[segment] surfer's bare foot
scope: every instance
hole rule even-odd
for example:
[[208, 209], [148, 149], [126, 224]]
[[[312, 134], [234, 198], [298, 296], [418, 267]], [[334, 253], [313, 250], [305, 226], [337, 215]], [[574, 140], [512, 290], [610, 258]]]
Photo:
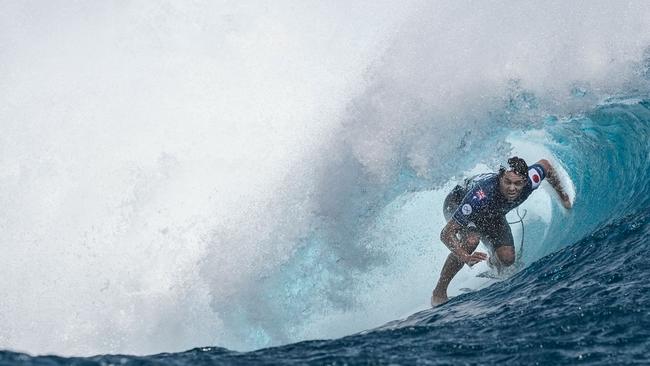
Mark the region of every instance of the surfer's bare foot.
[[431, 303], [432, 307], [434, 307], [442, 304], [447, 302], [448, 298], [446, 294], [444, 293], [438, 293], [434, 291], [431, 298]]

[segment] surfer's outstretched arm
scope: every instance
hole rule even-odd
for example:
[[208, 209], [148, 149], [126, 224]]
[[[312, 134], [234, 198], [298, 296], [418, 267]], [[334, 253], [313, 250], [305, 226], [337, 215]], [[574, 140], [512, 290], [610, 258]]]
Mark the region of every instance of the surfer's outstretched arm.
[[563, 188], [560, 180], [555, 170], [549, 161], [545, 159], [542, 159], [536, 163], [540, 165], [544, 168], [546, 174], [546, 178], [551, 185], [557, 193], [563, 206], [567, 209], [572, 209], [572, 204], [570, 198]]

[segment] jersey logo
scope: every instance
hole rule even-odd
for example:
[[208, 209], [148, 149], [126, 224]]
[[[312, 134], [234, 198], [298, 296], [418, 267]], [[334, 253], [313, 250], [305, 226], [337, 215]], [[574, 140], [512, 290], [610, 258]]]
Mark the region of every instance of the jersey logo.
[[486, 195], [482, 189], [477, 191], [475, 196], [473, 197], [478, 200], [482, 200], [486, 198]]
[[532, 186], [533, 189], [537, 188], [540, 184], [542, 179], [540, 175], [535, 168], [531, 168], [528, 173]]
[[472, 212], [472, 208], [470, 204], [464, 204], [461, 208], [461, 212], [465, 215], [467, 216], [471, 214]]

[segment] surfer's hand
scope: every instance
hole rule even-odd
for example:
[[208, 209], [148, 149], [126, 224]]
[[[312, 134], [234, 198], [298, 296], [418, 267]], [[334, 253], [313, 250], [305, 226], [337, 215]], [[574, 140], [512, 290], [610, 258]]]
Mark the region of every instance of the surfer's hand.
[[482, 261], [487, 259], [487, 254], [482, 252], [475, 252], [467, 255], [460, 259], [465, 263], [468, 264], [470, 267]]

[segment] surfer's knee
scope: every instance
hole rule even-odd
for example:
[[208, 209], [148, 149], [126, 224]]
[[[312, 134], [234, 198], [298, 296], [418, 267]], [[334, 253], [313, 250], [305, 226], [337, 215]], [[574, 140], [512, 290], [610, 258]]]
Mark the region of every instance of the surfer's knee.
[[515, 260], [514, 256], [507, 256], [504, 258], [500, 258], [501, 263], [505, 266], [509, 266], [513, 265]]
[[515, 260], [515, 256], [514, 247], [510, 246], [502, 246], [496, 249], [497, 255], [501, 264], [504, 266], [510, 266], [514, 264]]

